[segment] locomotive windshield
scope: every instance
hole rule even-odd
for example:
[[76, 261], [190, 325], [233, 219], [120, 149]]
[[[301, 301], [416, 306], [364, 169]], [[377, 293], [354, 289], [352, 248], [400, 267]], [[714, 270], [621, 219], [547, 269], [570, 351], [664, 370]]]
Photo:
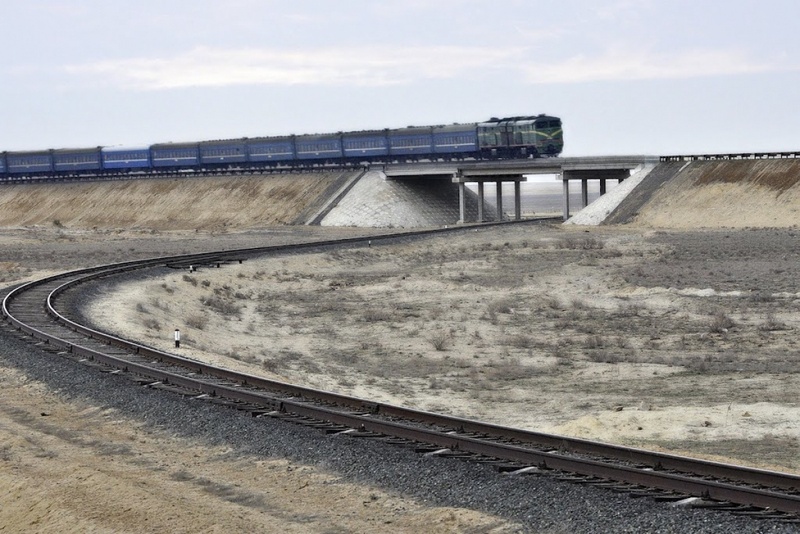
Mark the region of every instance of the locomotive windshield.
[[537, 129], [556, 128], [561, 127], [561, 121], [557, 119], [543, 119], [536, 121], [535, 126]]

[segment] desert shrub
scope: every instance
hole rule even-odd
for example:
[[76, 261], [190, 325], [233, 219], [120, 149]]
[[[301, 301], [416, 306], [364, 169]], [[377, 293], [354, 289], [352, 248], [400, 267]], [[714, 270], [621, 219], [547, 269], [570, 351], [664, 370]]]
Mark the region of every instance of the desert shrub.
[[699, 373], [704, 373], [708, 372], [713, 361], [712, 357], [708, 355], [703, 356], [698, 358], [689, 358], [684, 360], [682, 364], [685, 367], [689, 370]]
[[590, 349], [596, 349], [604, 347], [605, 345], [603, 338], [599, 335], [590, 335], [586, 337], [584, 344], [585, 348]]
[[428, 338], [428, 340], [434, 348], [434, 349], [438, 351], [442, 351], [446, 350], [449, 345], [451, 338], [451, 334], [447, 331], [442, 330], [431, 334]]
[[161, 301], [161, 299], [157, 298], [153, 298], [150, 300], [150, 304], [157, 309], [164, 311], [170, 311], [170, 309], [169, 305]]
[[188, 327], [193, 328], [198, 330], [202, 330], [206, 327], [208, 323], [208, 317], [202, 314], [194, 314], [189, 316], [185, 319], [185, 323]]
[[623, 317], [635, 317], [641, 315], [645, 309], [644, 305], [637, 303], [623, 303], [619, 305], [617, 314]]
[[196, 287], [198, 284], [196, 278], [186, 274], [184, 274], [182, 278], [183, 280], [184, 281]]
[[438, 320], [444, 315], [445, 311], [444, 307], [438, 306], [433, 306], [428, 310], [428, 314], [431, 320]]
[[591, 361], [597, 363], [609, 363], [607, 364], [619, 363], [621, 360], [621, 356], [613, 352], [600, 350], [587, 353], [587, 358]]
[[332, 361], [342, 365], [349, 366], [354, 366], [358, 364], [360, 360], [360, 358], [358, 354], [352, 351], [348, 351], [334, 349], [328, 352], [328, 358]]
[[749, 297], [749, 301], [756, 303], [766, 303], [773, 302], [775, 299], [773, 295], [767, 292], [757, 291], [752, 293]]
[[273, 359], [266, 359], [262, 361], [262, 368], [266, 371], [275, 373], [280, 370], [280, 363]]
[[709, 331], [713, 333], [724, 333], [726, 332], [735, 325], [734, 321], [723, 311], [717, 311], [709, 322]]
[[202, 304], [210, 308], [214, 311], [224, 316], [238, 316], [241, 312], [242, 307], [239, 305], [217, 296], [211, 296], [207, 297], [202, 297], [200, 300]]
[[763, 323], [758, 327], [760, 331], [773, 331], [784, 330], [788, 329], [786, 324], [778, 320], [773, 312], [768, 312]]
[[551, 309], [556, 310], [562, 309], [561, 308], [561, 304], [560, 300], [556, 297], [550, 296], [552, 297], [547, 297], [544, 301], [545, 305]]
[[611, 258], [620, 258], [625, 254], [621, 250], [617, 249], [606, 249], [601, 253], [600, 252], [599, 257], [608, 259]]
[[583, 250], [596, 250], [603, 249], [604, 245], [603, 241], [594, 237], [587, 237], [583, 238], [563, 238], [555, 242], [555, 247], [558, 249]]
[[145, 318], [142, 322], [146, 329], [160, 331], [161, 327], [160, 323], [156, 320], [152, 318]]
[[514, 314], [514, 306], [513, 302], [509, 299], [502, 299], [500, 300], [491, 302], [487, 307], [490, 314]]
[[350, 379], [342, 377], [343, 378], [339, 378], [337, 382], [340, 387], [347, 388], [352, 388], [356, 386], [356, 382]]
[[483, 369], [487, 378], [493, 381], [509, 381], [527, 379], [538, 376], [548, 371], [552, 371], [552, 369], [539, 368], [539, 367], [521, 364], [516, 358], [511, 360], [487, 366]]
[[431, 390], [437, 390], [444, 389], [446, 386], [444, 382], [440, 379], [437, 377], [432, 377], [429, 382], [428, 389]]
[[586, 302], [580, 299], [576, 298], [572, 299], [570, 303], [573, 310], [583, 310], [587, 308], [587, 306]]
[[552, 347], [551, 353], [551, 357], [557, 360], [559, 363], [564, 364], [563, 362], [568, 362], [571, 366], [571, 362], [569, 359], [569, 353], [568, 348], [564, 343], [559, 343]]
[[535, 347], [536, 343], [535, 339], [531, 336], [524, 334], [520, 334], [516, 335], [510, 336], [505, 339], [506, 344], [516, 348], [523, 349], [529, 349]]
[[362, 316], [363, 321], [372, 323], [375, 322], [387, 322], [393, 320], [393, 313], [385, 309], [371, 308], [367, 308], [364, 312]]

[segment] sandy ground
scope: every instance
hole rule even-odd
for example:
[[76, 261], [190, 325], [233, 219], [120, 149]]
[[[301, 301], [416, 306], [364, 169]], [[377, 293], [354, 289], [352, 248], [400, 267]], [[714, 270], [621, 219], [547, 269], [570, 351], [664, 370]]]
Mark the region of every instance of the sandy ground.
[[[282, 459], [249, 458], [175, 436], [121, 416], [113, 410], [84, 403], [64, 402], [60, 395], [14, 369], [0, 366], [0, 385], [3, 389], [0, 413], [0, 532], [378, 532], [516, 532], [514, 524], [472, 510], [435, 507], [374, 487], [347, 484], [334, 473]], [[0, 231], [1, 266], [4, 283], [36, 278], [53, 271], [56, 257], [60, 267], [97, 264], [125, 257], [154, 257], [176, 251], [227, 249], [318, 237], [313, 229], [295, 229], [291, 238], [283, 228], [265, 229], [250, 233], [220, 235], [175, 232], [151, 235], [147, 232], [78, 230], [42, 227]], [[354, 230], [325, 230], [326, 237], [353, 235]]]
[[512, 532], [511, 525], [471, 510], [435, 508], [378, 489], [345, 483], [330, 473], [281, 459], [268, 460], [231, 455], [227, 450], [180, 439], [154, 431], [96, 406], [65, 404], [57, 396], [13, 371], [0, 368], [4, 399], [0, 407], [0, 483], [4, 489], [0, 509], [0, 532], [110, 533], [115, 532], [274, 532], [300, 533], [315, 532], [466, 532]]

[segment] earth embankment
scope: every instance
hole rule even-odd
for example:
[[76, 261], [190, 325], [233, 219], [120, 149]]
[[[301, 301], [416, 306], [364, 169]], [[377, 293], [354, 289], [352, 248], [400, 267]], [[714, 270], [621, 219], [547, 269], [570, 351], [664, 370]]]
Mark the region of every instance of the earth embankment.
[[[346, 172], [302, 173], [92, 182], [72, 182], [7, 185], [0, 187], [0, 227], [64, 226], [74, 229], [126, 229], [156, 231], [233, 231], [279, 225], [305, 224], [336, 205], [320, 224], [327, 226], [385, 227], [436, 226], [456, 223], [458, 198], [451, 191], [428, 186], [414, 188], [405, 183], [394, 183], [376, 178], [363, 179], [343, 198], [339, 198], [346, 185], [355, 183], [360, 171]], [[793, 159], [731, 160], [662, 162], [649, 172], [619, 203], [608, 215], [586, 216], [602, 202], [596, 202], [580, 212], [574, 224], [630, 225], [634, 227], [687, 229], [698, 228], [792, 227], [800, 223], [800, 161]], [[474, 220], [477, 204], [473, 194], [467, 200], [470, 220]]]
[[635, 188], [605, 220], [603, 224], [628, 224], [641, 227], [686, 229], [699, 228], [792, 227], [800, 223], [800, 160], [771, 159], [767, 160], [723, 160], [662, 163]]
[[351, 177], [353, 172], [322, 173], [158, 179], [142, 179], [138, 180], [7, 185], [0, 188], [0, 226], [7, 227], [53, 225], [74, 228], [124, 228], [128, 229], [225, 231], [277, 225], [301, 224], [325, 203], [343, 183]]
[[[427, 180], [386, 180], [384, 173], [355, 170], [347, 172], [329, 172], [203, 177], [186, 177], [94, 182], [68, 182], [10, 185], [0, 187], [0, 227], [54, 226], [75, 229], [127, 229], [161, 231], [179, 231], [192, 230], [216, 232], [255, 229], [269, 226], [312, 225], [367, 228], [432, 227], [456, 224], [459, 219], [459, 194], [457, 186], [449, 181]], [[468, 220], [477, 220], [477, 196], [468, 190], [466, 202]], [[487, 204], [485, 219], [490, 220], [492, 207]]]

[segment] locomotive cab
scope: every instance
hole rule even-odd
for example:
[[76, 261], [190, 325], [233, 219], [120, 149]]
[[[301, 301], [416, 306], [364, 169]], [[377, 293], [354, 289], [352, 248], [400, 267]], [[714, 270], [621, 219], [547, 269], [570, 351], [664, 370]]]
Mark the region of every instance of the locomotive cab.
[[533, 123], [533, 127], [535, 134], [535, 145], [538, 153], [550, 156], [555, 156], [561, 153], [563, 149], [563, 133], [561, 120], [557, 117], [542, 115], [538, 115]]

